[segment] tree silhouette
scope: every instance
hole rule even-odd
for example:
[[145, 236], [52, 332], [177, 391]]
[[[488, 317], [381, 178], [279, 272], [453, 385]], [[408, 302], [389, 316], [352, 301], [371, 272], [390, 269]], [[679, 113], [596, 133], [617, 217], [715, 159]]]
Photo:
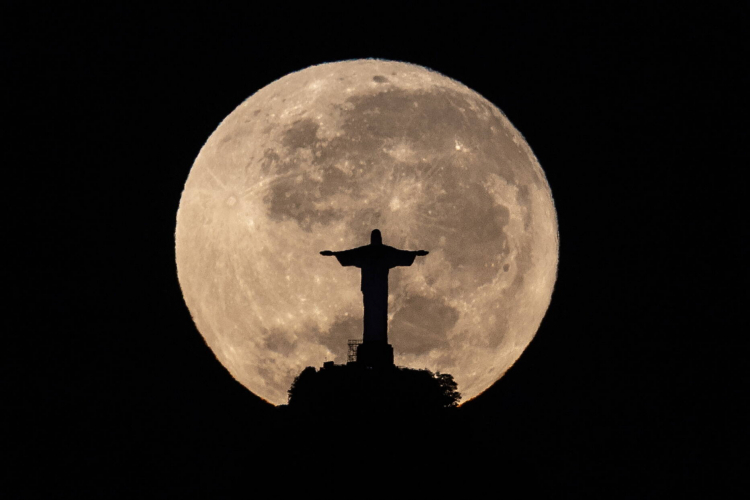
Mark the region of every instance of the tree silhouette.
[[373, 369], [354, 364], [344, 365], [335, 365], [328, 363], [318, 371], [313, 367], [307, 367], [296, 377], [288, 392], [290, 408], [318, 411], [348, 411], [352, 410], [377, 411], [428, 411], [456, 407], [460, 400], [461, 396], [457, 389], [457, 385], [450, 374], [433, 373], [428, 370], [420, 370], [398, 367]]

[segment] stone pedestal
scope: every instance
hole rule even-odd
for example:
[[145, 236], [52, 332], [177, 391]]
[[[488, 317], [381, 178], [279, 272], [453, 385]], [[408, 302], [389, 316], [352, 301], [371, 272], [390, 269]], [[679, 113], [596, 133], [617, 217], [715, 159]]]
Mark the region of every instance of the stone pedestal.
[[372, 341], [360, 344], [357, 349], [357, 363], [364, 366], [377, 368], [384, 367], [390, 367], [394, 366], [394, 359], [393, 348], [390, 344], [383, 342]]

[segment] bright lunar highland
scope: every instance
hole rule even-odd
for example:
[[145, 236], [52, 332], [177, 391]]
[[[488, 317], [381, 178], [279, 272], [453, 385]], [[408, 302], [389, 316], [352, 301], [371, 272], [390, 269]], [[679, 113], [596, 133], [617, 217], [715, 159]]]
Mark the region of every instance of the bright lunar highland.
[[207, 140], [190, 171], [177, 213], [176, 258], [180, 284], [193, 321], [219, 360], [240, 383], [272, 404], [285, 403], [292, 379], [306, 366], [321, 366], [324, 361], [347, 362], [347, 339], [362, 339], [363, 313], [360, 272], [318, 254], [323, 250], [344, 250], [368, 244], [372, 229], [381, 229], [384, 244], [407, 250], [425, 249], [431, 252], [409, 267], [390, 270], [389, 341], [394, 347], [396, 365], [453, 374], [465, 402], [488, 388], [516, 361], [536, 333], [550, 302], [558, 263], [558, 231], [553, 199], [543, 171], [523, 137], [494, 105], [461, 83], [417, 65], [379, 60], [356, 60], [318, 65], [287, 75], [258, 91], [233, 111]]

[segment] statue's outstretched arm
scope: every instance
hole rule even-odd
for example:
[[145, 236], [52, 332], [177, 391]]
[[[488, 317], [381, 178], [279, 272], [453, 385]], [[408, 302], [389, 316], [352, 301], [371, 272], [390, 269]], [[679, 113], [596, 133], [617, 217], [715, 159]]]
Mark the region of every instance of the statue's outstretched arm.
[[361, 258], [362, 248], [355, 249], [339, 251], [333, 251], [327, 250], [320, 252], [321, 255], [326, 256], [335, 256], [340, 264], [343, 266], [355, 266], [360, 267], [362, 256]]
[[419, 256], [425, 256], [429, 254], [429, 251], [423, 250], [418, 250], [417, 252], [416, 250], [416, 255]]

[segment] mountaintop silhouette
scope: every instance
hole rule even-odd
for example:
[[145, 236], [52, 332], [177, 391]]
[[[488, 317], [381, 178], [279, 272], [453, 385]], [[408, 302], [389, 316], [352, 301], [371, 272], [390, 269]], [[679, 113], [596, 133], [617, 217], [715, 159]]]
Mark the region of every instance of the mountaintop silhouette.
[[309, 411], [326, 412], [411, 412], [434, 411], [458, 406], [461, 396], [457, 389], [457, 385], [450, 374], [433, 373], [425, 369], [421, 370], [395, 366], [375, 368], [356, 363], [337, 365], [332, 362], [326, 362], [322, 368], [307, 367], [296, 377], [289, 391], [289, 408]]

